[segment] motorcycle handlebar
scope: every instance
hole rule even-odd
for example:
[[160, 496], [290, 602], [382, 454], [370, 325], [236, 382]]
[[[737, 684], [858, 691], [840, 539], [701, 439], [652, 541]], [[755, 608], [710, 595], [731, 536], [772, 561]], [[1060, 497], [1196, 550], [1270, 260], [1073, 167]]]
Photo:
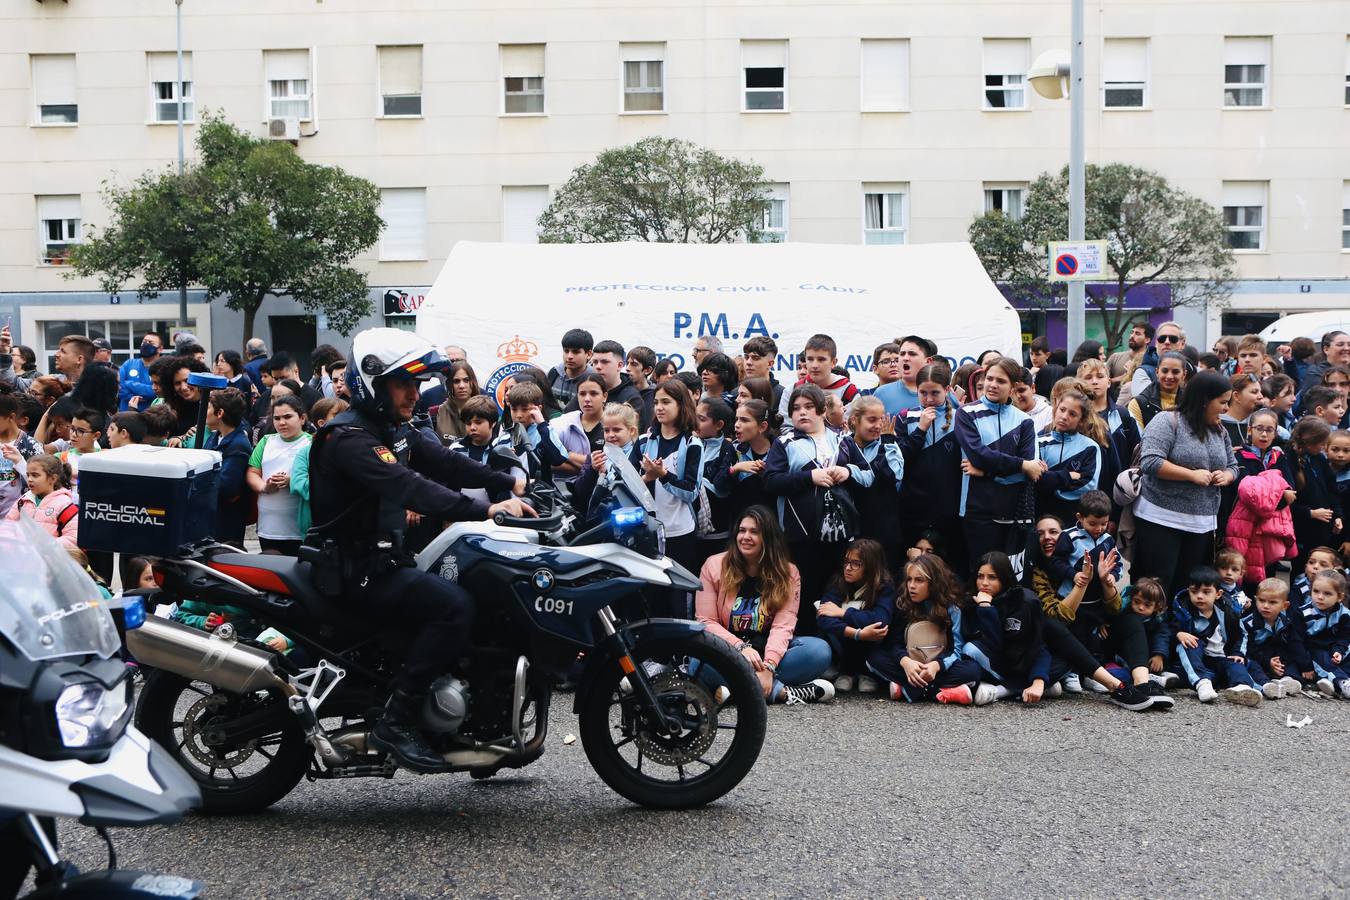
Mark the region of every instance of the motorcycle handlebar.
[[531, 518], [510, 516], [503, 512], [494, 513], [493, 520], [499, 526], [516, 527], [548, 532], [555, 529], [562, 523], [563, 515], [562, 511], [557, 511], [548, 517]]

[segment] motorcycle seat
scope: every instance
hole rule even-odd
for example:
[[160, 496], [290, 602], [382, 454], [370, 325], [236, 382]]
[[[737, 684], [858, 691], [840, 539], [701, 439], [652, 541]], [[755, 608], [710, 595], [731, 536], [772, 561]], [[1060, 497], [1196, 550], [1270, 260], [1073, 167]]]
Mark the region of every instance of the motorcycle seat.
[[255, 589], [277, 593], [293, 598], [313, 614], [317, 615], [329, 605], [312, 585], [310, 573], [311, 565], [288, 556], [238, 553], [226, 553], [214, 556], [207, 565], [211, 568], [233, 577]]

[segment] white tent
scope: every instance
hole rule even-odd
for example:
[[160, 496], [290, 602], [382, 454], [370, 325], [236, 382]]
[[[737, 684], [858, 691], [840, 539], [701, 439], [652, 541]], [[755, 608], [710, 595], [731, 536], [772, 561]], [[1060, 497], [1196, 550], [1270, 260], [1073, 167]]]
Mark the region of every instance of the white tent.
[[1259, 334], [1266, 343], [1289, 342], [1296, 338], [1305, 336], [1315, 341], [1319, 341], [1325, 333], [1335, 330], [1350, 330], [1350, 310], [1341, 309], [1325, 311], [1298, 313], [1282, 317], [1267, 327]]
[[780, 354], [777, 370], [793, 371], [790, 355], [800, 351], [809, 336], [823, 331], [837, 340], [839, 364], [854, 372], [867, 371], [875, 345], [912, 332], [935, 340], [941, 354], [958, 366], [990, 348], [1020, 358], [1019, 317], [987, 276], [971, 247], [965, 243], [880, 246], [817, 244], [532, 244], [460, 242], [456, 244], [417, 315], [416, 332], [439, 345], [463, 346], [484, 390], [494, 395], [504, 379], [527, 363], [547, 370], [561, 361], [560, 337], [571, 327], [585, 328], [598, 340], [615, 339], [626, 348], [643, 344], [689, 369], [693, 344], [700, 335], [716, 334], [734, 357], [749, 337], [765, 333], [776, 341]]

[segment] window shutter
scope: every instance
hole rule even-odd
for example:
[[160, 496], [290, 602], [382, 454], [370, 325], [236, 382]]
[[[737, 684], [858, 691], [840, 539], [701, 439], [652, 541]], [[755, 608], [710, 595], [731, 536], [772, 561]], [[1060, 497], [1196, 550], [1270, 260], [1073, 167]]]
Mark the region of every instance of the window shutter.
[[1102, 77], [1105, 83], [1141, 83], [1147, 81], [1147, 39], [1106, 39], [1104, 46], [1104, 53]]
[[1265, 206], [1266, 187], [1264, 182], [1224, 182], [1222, 206], [1237, 206], [1260, 207]]
[[984, 39], [984, 75], [1025, 75], [1029, 66], [1029, 41], [1025, 39]]
[[909, 63], [909, 42], [905, 40], [863, 40], [861, 44], [862, 52], [862, 88], [861, 107], [863, 111], [901, 110], [908, 106], [908, 93], [907, 86]]
[[1230, 37], [1225, 39], [1224, 46], [1224, 65], [1270, 65], [1270, 39], [1263, 37]]
[[788, 42], [783, 40], [761, 41], [742, 41], [742, 64], [744, 68], [786, 68], [787, 62]]
[[76, 63], [74, 54], [63, 55], [36, 55], [32, 57], [32, 72], [38, 106], [77, 104], [76, 79]]
[[80, 219], [81, 215], [80, 195], [46, 195], [37, 197], [38, 216], [39, 220], [63, 219]]
[[310, 80], [310, 56], [308, 50], [301, 50], [273, 50], [265, 51], [265, 66], [267, 81], [288, 80]]
[[418, 260], [426, 258], [425, 234], [426, 230], [426, 192], [424, 188], [387, 188], [381, 190], [380, 216], [386, 222], [381, 234], [379, 256], [381, 260]]
[[383, 95], [411, 95], [420, 94], [422, 89], [422, 46], [386, 46], [379, 48], [380, 90]]
[[515, 45], [501, 45], [502, 76], [510, 78], [523, 77], [544, 77], [545, 44], [517, 44]]
[[504, 186], [502, 190], [502, 238], [503, 242], [526, 243], [538, 243], [538, 218], [547, 207], [549, 200], [547, 185], [537, 186]]
[[[175, 52], [153, 52], [147, 54], [149, 61], [149, 82], [173, 82], [177, 80], [177, 58]], [[192, 56], [190, 52], [183, 52], [183, 82], [192, 82]]]
[[657, 42], [649, 43], [624, 43], [620, 45], [620, 61], [625, 62], [664, 61], [665, 44]]

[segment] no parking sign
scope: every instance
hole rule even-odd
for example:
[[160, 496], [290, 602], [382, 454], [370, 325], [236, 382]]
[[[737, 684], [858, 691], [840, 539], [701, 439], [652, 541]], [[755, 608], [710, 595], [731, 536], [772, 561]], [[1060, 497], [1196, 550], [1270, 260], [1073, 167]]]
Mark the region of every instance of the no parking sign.
[[1105, 277], [1106, 251], [1107, 242], [1102, 240], [1075, 242], [1048, 242], [1049, 280], [1063, 282], [1085, 280], [1097, 280]]

